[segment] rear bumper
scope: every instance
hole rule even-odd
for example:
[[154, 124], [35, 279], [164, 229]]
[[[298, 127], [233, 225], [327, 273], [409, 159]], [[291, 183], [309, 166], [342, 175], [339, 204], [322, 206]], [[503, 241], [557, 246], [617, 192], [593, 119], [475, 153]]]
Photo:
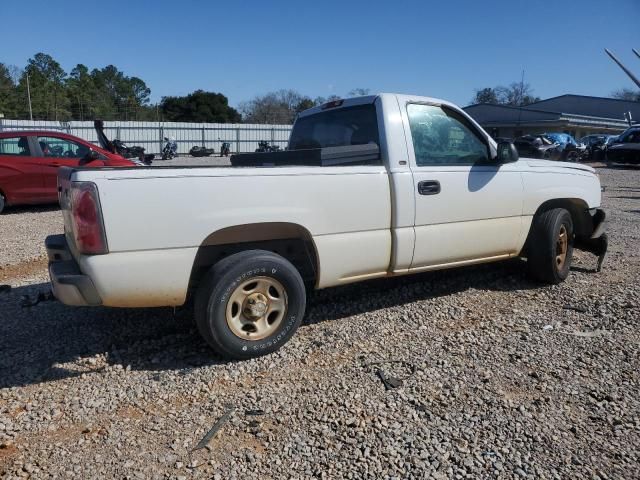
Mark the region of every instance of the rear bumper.
[[76, 306], [94, 306], [101, 305], [102, 301], [90, 277], [82, 273], [77, 263], [71, 254], [66, 239], [64, 235], [55, 235], [46, 237], [45, 244], [49, 260], [49, 274], [52, 286], [54, 296], [61, 302], [67, 305]]

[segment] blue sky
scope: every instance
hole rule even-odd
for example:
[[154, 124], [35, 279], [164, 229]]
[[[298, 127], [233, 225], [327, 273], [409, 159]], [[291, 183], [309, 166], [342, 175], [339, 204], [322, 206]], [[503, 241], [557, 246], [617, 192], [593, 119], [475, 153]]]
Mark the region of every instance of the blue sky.
[[547, 97], [568, 93], [602, 96], [622, 87], [634, 87], [630, 80], [603, 52], [604, 46], [611, 49], [640, 76], [640, 62], [630, 48], [640, 49], [640, 0], [561, 0], [551, 1], [489, 0], [403, 1], [385, 2], [363, 1], [197, 1], [73, 0], [15, 2], [8, 0], [0, 5], [2, 34], [0, 62], [24, 67], [27, 59], [40, 50], [55, 57], [68, 72], [79, 62], [91, 68], [114, 64], [128, 75], [141, 77], [151, 89], [153, 102], [165, 95], [184, 95], [198, 88], [227, 94], [232, 105], [272, 90], [290, 87], [310, 96], [344, 95], [356, 87], [441, 97], [464, 105], [470, 101], [476, 88], [519, 81], [522, 69], [538, 96]]

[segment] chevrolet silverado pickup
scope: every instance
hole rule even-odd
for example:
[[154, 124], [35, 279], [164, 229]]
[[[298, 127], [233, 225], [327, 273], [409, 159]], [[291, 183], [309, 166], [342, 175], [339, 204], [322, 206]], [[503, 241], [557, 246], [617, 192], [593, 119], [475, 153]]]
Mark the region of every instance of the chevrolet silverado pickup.
[[497, 143], [459, 107], [439, 99], [397, 94], [381, 94], [329, 102], [302, 112], [294, 123], [287, 151], [234, 155], [231, 166], [209, 167], [66, 168], [59, 174], [59, 198], [65, 223], [64, 234], [47, 237], [49, 270], [54, 296], [67, 305], [99, 305], [113, 307], [180, 306], [193, 297], [198, 328], [204, 338], [220, 355], [230, 358], [247, 358], [275, 351], [290, 338], [303, 319], [307, 291], [371, 279], [522, 257], [530, 274], [540, 282], [557, 283], [567, 279], [574, 247], [599, 255], [598, 270], [607, 247], [599, 178], [590, 166], [519, 157], [512, 143]]

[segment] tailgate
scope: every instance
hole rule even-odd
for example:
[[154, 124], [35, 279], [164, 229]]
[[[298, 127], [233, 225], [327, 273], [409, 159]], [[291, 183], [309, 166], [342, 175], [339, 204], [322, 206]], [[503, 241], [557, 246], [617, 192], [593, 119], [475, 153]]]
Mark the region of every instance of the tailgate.
[[58, 197], [64, 220], [64, 230], [65, 236], [70, 247], [74, 252], [74, 239], [71, 230], [71, 200], [70, 196], [71, 178], [74, 172], [74, 169], [70, 167], [61, 167], [58, 172], [58, 177], [57, 181], [58, 187]]

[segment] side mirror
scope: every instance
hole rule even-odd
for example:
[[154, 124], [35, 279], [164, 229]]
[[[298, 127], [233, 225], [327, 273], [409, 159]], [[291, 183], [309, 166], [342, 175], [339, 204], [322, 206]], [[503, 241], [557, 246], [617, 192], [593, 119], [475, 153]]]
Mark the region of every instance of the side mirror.
[[516, 162], [519, 158], [519, 154], [514, 144], [510, 142], [499, 142], [497, 145], [497, 155], [496, 159], [499, 164]]
[[85, 156], [80, 159], [79, 164], [80, 166], [85, 165], [100, 158], [100, 154], [97, 151], [90, 149]]

